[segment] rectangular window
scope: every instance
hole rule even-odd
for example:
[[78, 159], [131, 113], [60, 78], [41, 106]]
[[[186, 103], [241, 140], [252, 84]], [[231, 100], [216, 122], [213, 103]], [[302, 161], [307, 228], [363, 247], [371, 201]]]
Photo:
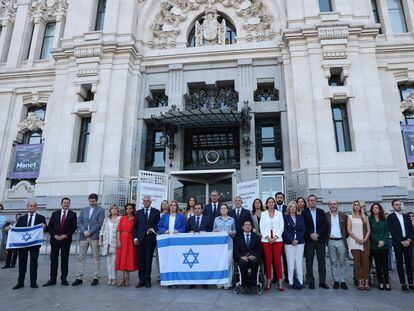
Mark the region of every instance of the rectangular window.
[[147, 139], [146, 150], [146, 159], [145, 164], [146, 168], [150, 170], [161, 171], [165, 171], [165, 148], [163, 144], [164, 142], [163, 132], [161, 130], [155, 129], [152, 125], [148, 125]]
[[45, 29], [42, 46], [40, 57], [40, 59], [50, 59], [51, 57], [51, 53], [50, 53], [53, 46], [53, 42], [55, 33], [56, 23], [52, 22], [47, 24]]
[[90, 135], [91, 121], [91, 117], [83, 117], [81, 121], [80, 135], [79, 140], [77, 159], [77, 162], [86, 162], [87, 158], [89, 139]]
[[347, 113], [347, 109], [346, 104], [332, 104], [331, 109], [332, 107], [332, 115], [335, 133], [337, 152], [343, 152], [352, 151], [349, 126]]
[[408, 32], [402, 1], [403, 0], [387, 0], [390, 20], [393, 32], [396, 33], [404, 33]]
[[256, 162], [264, 167], [281, 167], [282, 163], [282, 148], [281, 135], [280, 122], [279, 118], [274, 118], [277, 120], [269, 119], [260, 119], [256, 120]]
[[319, 2], [319, 6], [320, 12], [332, 12], [332, 4], [331, 0], [318, 0]]
[[[377, 0], [371, 0], [372, 12], [375, 23], [380, 24], [381, 24], [381, 22], [378, 9]], [[380, 28], [379, 31], [380, 35], [382, 32], [382, 28]]]
[[99, 0], [98, 6], [96, 19], [95, 26], [95, 31], [98, 31], [103, 30], [104, 21], [105, 17], [106, 5], [106, 0]]

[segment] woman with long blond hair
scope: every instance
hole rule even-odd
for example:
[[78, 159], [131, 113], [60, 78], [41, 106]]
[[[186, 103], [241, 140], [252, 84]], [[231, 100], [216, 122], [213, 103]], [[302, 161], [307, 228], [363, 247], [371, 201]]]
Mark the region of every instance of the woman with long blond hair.
[[370, 290], [369, 279], [369, 272], [370, 264], [369, 260], [370, 248], [370, 226], [368, 218], [364, 213], [360, 201], [357, 200], [353, 202], [352, 211], [352, 215], [349, 216], [349, 220], [347, 223], [347, 228], [349, 236], [348, 239], [348, 247], [352, 254], [354, 262], [356, 280], [358, 281], [358, 288], [361, 290]]

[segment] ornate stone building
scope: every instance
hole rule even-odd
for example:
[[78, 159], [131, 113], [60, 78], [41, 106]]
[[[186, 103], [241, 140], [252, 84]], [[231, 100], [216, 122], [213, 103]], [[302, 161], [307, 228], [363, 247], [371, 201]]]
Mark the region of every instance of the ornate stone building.
[[10, 208], [20, 208], [24, 200], [34, 197], [46, 208], [56, 208], [62, 196], [70, 196], [75, 206], [82, 206], [90, 192], [105, 193], [105, 178], [130, 181], [142, 170], [165, 173], [168, 178], [169, 198], [184, 203], [188, 195], [196, 194], [203, 202], [211, 189], [219, 189], [225, 202], [235, 195], [238, 182], [259, 179], [261, 196], [265, 198], [279, 190], [285, 191], [291, 197], [313, 192], [324, 202], [332, 198], [347, 204], [355, 199], [383, 202], [395, 197], [403, 199], [409, 204], [414, 200], [414, 180], [411, 174], [414, 161], [414, 105], [414, 1], [408, 0], [81, 0], [1, 0], [0, 5], [0, 199]]

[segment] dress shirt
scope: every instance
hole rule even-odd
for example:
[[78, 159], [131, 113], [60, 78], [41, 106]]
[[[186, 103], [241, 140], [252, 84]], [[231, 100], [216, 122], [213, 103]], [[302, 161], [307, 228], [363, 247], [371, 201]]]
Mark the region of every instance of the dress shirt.
[[216, 203], [212, 203], [212, 212], [213, 214], [217, 212], [218, 205], [217, 201]]
[[246, 245], [249, 245], [250, 244], [250, 240], [251, 238], [250, 233], [246, 233], [248, 234], [245, 234], [245, 239]]
[[331, 229], [330, 238], [342, 238], [342, 236], [340, 228], [339, 218], [339, 214], [337, 212], [336, 216], [333, 216], [331, 213]]
[[174, 215], [175, 216], [170, 215], [169, 220], [169, 225], [168, 229], [170, 232], [171, 235], [174, 231], [175, 227], [175, 222], [176, 216]]
[[236, 217], [239, 217], [240, 216], [242, 211], [242, 207], [238, 208], [235, 209], [236, 215]]
[[406, 238], [406, 233], [404, 221], [403, 214], [401, 213], [396, 212], [396, 215], [400, 223], [400, 224], [402, 231], [402, 237], [405, 238]]
[[283, 212], [283, 204], [281, 205], [276, 205], [276, 209], [280, 212]]
[[317, 212], [316, 208], [314, 209], [310, 208], [310, 211], [312, 218], [314, 226], [314, 233], [316, 233], [316, 216]]
[[66, 212], [66, 217], [68, 217], [68, 213], [69, 209], [66, 210], [62, 209], [61, 208], [61, 212], [60, 221], [62, 221], [63, 216], [65, 210]]
[[[195, 218], [195, 222], [197, 226], [198, 224], [198, 227], [200, 227], [202, 222], [202, 215], [199, 216], [195, 215], [194, 214]], [[196, 220], [199, 219], [199, 221]]]
[[147, 221], [150, 217], [151, 209], [151, 207], [147, 208], [144, 208], [144, 215], [148, 216], [147, 217]]
[[230, 231], [235, 232], [236, 230], [235, 226], [235, 222], [233, 218], [229, 216], [228, 217], [224, 219], [222, 216], [217, 216], [214, 221], [213, 228], [215, 230], [222, 231], [226, 231], [226, 232]]
[[30, 227], [34, 226], [34, 224], [36, 216], [36, 212], [35, 211], [32, 215], [31, 223], [29, 223], [30, 217], [30, 212], [28, 215], [28, 222], [27, 226]]

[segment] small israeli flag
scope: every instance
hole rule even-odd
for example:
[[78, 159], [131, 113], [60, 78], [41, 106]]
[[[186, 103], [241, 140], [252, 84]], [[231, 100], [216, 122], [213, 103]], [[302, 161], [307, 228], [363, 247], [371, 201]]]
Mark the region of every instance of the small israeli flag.
[[39, 245], [42, 245], [43, 241], [43, 229], [41, 225], [37, 225], [32, 227], [10, 227], [8, 234], [7, 242], [6, 247], [8, 249], [12, 249], [28, 247]]
[[203, 284], [225, 285], [229, 283], [228, 245], [229, 237], [226, 232], [219, 232], [215, 233], [206, 233], [194, 234], [190, 233], [169, 235], [167, 234], [157, 236], [157, 242], [160, 265], [160, 273], [161, 285], [181, 285], [186, 284], [190, 285]]

